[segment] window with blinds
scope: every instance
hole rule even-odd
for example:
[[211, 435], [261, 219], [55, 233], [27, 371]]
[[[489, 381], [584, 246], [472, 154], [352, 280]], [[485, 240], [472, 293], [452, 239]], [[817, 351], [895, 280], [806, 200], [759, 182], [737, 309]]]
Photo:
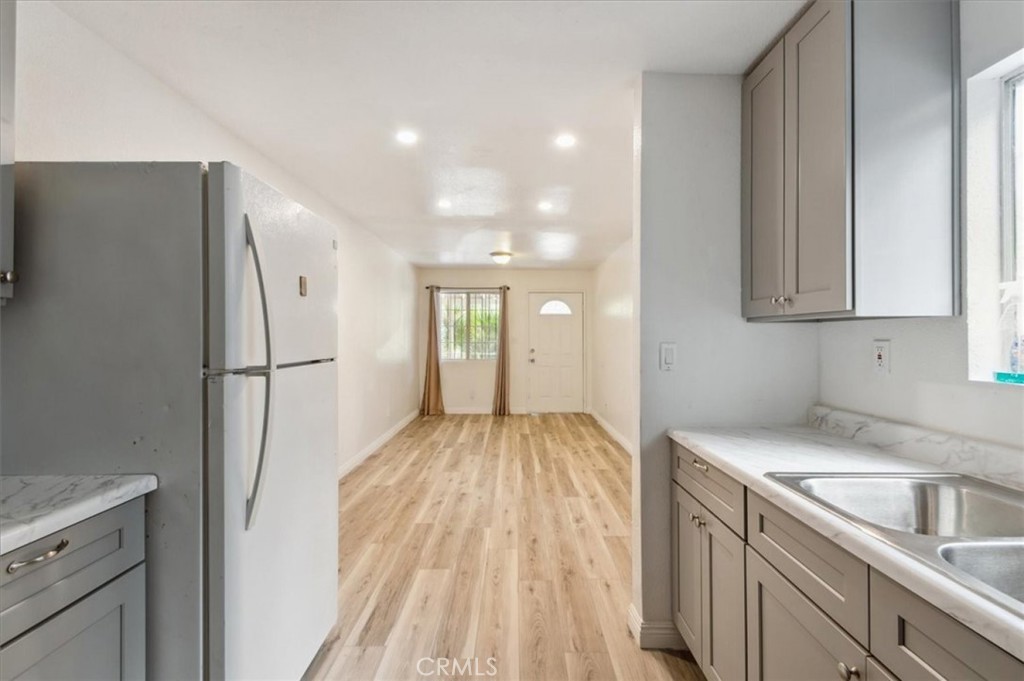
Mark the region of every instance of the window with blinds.
[[443, 291], [438, 294], [439, 316], [440, 351], [442, 360], [492, 360], [497, 357], [498, 329], [500, 310], [500, 294], [496, 292], [464, 291]]

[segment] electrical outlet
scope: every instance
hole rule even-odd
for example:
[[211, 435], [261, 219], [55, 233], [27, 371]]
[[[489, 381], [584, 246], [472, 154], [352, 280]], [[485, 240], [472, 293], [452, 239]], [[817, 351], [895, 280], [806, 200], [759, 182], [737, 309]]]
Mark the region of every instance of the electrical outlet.
[[887, 339], [874, 339], [872, 346], [872, 363], [874, 374], [886, 375], [891, 373], [891, 341]]

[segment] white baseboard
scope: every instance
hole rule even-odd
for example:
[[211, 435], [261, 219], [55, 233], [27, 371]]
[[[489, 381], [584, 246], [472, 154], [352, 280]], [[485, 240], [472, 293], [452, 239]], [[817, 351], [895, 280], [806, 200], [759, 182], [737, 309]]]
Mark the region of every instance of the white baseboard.
[[491, 414], [491, 407], [445, 407], [445, 415], [486, 414]]
[[631, 632], [637, 641], [640, 648], [645, 649], [662, 649], [685, 650], [687, 647], [674, 623], [670, 621], [664, 622], [646, 622], [641, 619], [634, 605], [631, 604], [628, 613], [628, 625]]
[[632, 456], [634, 455], [634, 451], [632, 443], [624, 436], [619, 432], [605, 419], [598, 412], [589, 412], [593, 417], [606, 432]]
[[338, 478], [340, 479], [356, 467], [393, 437], [406, 426], [414, 420], [419, 414], [418, 409], [406, 416], [359, 452], [353, 457], [340, 464], [338, 470]]

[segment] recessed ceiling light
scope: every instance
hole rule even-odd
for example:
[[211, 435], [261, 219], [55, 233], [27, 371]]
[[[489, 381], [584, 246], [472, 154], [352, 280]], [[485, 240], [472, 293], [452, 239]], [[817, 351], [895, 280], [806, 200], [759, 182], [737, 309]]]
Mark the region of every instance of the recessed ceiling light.
[[416, 131], [409, 129], [401, 129], [396, 133], [395, 138], [399, 143], [408, 146], [414, 145], [418, 142], [419, 136]]
[[577, 142], [576, 137], [570, 133], [566, 132], [558, 135], [554, 141], [556, 146], [563, 149], [573, 148]]
[[449, 209], [452, 207], [452, 203], [450, 199], [444, 198], [440, 198], [437, 203], [437, 207], [441, 209]]
[[553, 204], [549, 201], [542, 201], [538, 203], [537, 208], [542, 212], [550, 212], [553, 208]]
[[494, 262], [499, 265], [504, 265], [509, 263], [511, 259], [513, 254], [509, 252], [503, 251], [494, 251], [489, 254]]

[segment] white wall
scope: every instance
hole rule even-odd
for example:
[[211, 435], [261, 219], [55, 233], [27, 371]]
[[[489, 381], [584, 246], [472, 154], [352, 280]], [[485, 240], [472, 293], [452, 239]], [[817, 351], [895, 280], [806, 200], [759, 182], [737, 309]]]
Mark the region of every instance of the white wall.
[[[821, 401], [833, 406], [1015, 446], [1024, 446], [1024, 390], [1017, 386], [968, 381], [967, 318], [960, 319], [864, 321], [820, 324]], [[1021, 48], [1024, 3], [973, 0], [961, 3], [961, 49], [962, 77], [969, 78]], [[889, 376], [874, 376], [870, 364], [871, 343], [874, 338], [892, 339], [892, 370]], [[993, 245], [974, 238], [963, 240], [971, 261], [977, 263], [980, 259], [971, 255], [969, 249]], [[969, 269], [963, 273], [969, 287], [972, 273]]]
[[[639, 241], [639, 355], [640, 455], [633, 458], [633, 585], [634, 607], [642, 624], [670, 632], [670, 542], [671, 472], [667, 429], [681, 426], [802, 423], [818, 392], [817, 328], [812, 324], [758, 324], [744, 322], [740, 308], [740, 77], [643, 73], [637, 122], [639, 183], [633, 239]], [[678, 343], [678, 365], [673, 372], [658, 371], [658, 344], [664, 340]], [[651, 640], [641, 631], [642, 643]]]
[[[459, 288], [510, 286], [509, 297], [510, 402], [512, 413], [527, 413], [527, 383], [529, 324], [528, 292], [582, 292], [584, 296], [584, 388], [585, 409], [589, 390], [591, 292], [593, 273], [589, 270], [519, 269], [496, 267], [488, 268], [418, 268], [416, 292], [419, 312], [416, 330], [418, 353], [418, 389], [421, 396], [425, 372], [426, 340], [429, 295], [424, 287], [430, 285]], [[442, 392], [446, 413], [490, 413], [492, 407], [495, 365], [494, 361], [475, 360], [443, 362], [441, 368]]]
[[639, 421], [637, 417], [634, 390], [636, 370], [633, 327], [634, 323], [634, 303], [633, 240], [624, 243], [594, 270], [591, 343], [592, 353], [591, 411], [599, 421], [631, 454], [635, 453], [638, 439]]
[[417, 408], [414, 332], [415, 323], [415, 275], [412, 267], [370, 233], [350, 221], [343, 212], [306, 186], [301, 179], [262, 154], [255, 146], [240, 138], [48, 2], [19, 2], [18, 13], [16, 129], [18, 161], [161, 160], [230, 160], [258, 176], [339, 226], [340, 320], [338, 358], [340, 382], [339, 465], [344, 468]]

